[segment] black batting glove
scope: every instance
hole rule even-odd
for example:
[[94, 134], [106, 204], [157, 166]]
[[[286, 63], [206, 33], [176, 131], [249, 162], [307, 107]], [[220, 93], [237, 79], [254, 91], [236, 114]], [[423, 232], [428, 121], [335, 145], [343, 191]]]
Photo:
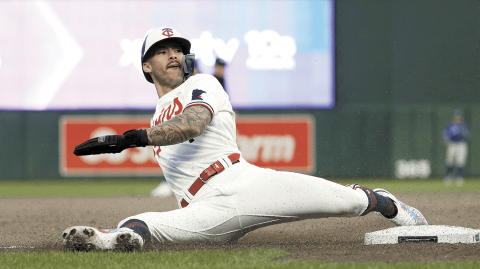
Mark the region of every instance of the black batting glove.
[[125, 138], [125, 144], [127, 148], [138, 147], [144, 147], [148, 145], [148, 138], [147, 131], [144, 129], [136, 130], [138, 129], [135, 129], [127, 131], [123, 134]]

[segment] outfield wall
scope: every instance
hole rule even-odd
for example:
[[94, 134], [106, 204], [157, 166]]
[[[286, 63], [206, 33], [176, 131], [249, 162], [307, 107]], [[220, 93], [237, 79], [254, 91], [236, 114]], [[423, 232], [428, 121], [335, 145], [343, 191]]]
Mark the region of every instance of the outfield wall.
[[[330, 110], [310, 110], [240, 111], [240, 115], [255, 115], [272, 114], [283, 115], [296, 114], [309, 115], [315, 119], [315, 168], [312, 174], [327, 177], [390, 177], [395, 175], [397, 160], [404, 160], [403, 164], [419, 164], [418, 160], [429, 160], [431, 176], [442, 176], [444, 172], [444, 148], [441, 142], [441, 130], [451, 118], [454, 109], [463, 109], [466, 120], [474, 130], [470, 147], [466, 176], [480, 176], [480, 106], [480, 49], [479, 42], [480, 24], [478, 18], [480, 8], [477, 0], [454, 1], [440, 0], [410, 1], [395, 1], [375, 0], [355, 1], [337, 0], [335, 6], [335, 36], [336, 107]], [[63, 111], [30, 112], [0, 111], [0, 179], [36, 179], [59, 178], [58, 129], [59, 119], [64, 115], [150, 115], [151, 111]], [[416, 169], [425, 169], [423, 165]]]
[[[451, 105], [385, 106], [351, 106], [346, 109], [320, 110], [276, 111], [278, 116], [310, 115], [314, 121], [314, 170], [308, 173], [328, 178], [341, 177], [395, 177], [397, 161], [404, 160], [413, 165], [423, 159], [429, 161], [430, 176], [443, 176], [445, 149], [441, 141], [441, 131], [451, 118], [452, 110], [459, 107], [465, 111], [465, 119], [472, 126], [473, 138], [470, 142], [470, 148], [466, 176], [480, 176], [480, 106], [468, 105], [459, 106]], [[0, 112], [0, 179], [41, 179], [62, 178], [59, 165], [59, 124], [62, 116], [85, 115], [95, 116], [120, 115], [148, 115], [147, 111], [75, 111], [69, 112], [51, 111], [49, 112]], [[271, 111], [239, 111], [240, 117], [252, 116], [271, 115]]]

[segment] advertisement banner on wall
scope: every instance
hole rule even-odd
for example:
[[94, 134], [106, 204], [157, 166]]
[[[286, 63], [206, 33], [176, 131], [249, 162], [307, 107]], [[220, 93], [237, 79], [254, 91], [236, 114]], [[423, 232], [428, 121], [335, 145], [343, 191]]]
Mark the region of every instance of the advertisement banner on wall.
[[[65, 116], [60, 119], [59, 129], [60, 153], [60, 173], [64, 176], [159, 176], [163, 173], [154, 157], [153, 151], [151, 147], [129, 149], [117, 154], [104, 154], [78, 157], [73, 154], [75, 146], [91, 138], [100, 136], [122, 134], [127, 130], [145, 128], [149, 128], [150, 116]], [[237, 130], [237, 143], [244, 159], [257, 166], [279, 170], [306, 173], [311, 173], [315, 170], [314, 151], [315, 147], [314, 134], [314, 120], [308, 115], [300, 116], [241, 116], [236, 118]]]
[[236, 118], [237, 134], [237, 143], [243, 157], [249, 162], [258, 166], [278, 170], [305, 173], [309, 174], [315, 171], [315, 163], [314, 156], [315, 152], [314, 127], [314, 119], [309, 115], [293, 116], [284, 115], [280, 116], [241, 116]]
[[75, 156], [73, 153], [75, 146], [91, 138], [107, 135], [118, 135], [132, 129], [141, 129], [149, 128], [150, 116], [140, 116], [136, 117], [126, 116], [65, 116], [60, 119], [60, 159], [60, 174], [64, 176], [127, 176], [154, 175], [162, 175], [162, 171], [154, 157], [152, 147], [136, 148], [129, 149], [117, 154], [105, 154], [85, 156]]

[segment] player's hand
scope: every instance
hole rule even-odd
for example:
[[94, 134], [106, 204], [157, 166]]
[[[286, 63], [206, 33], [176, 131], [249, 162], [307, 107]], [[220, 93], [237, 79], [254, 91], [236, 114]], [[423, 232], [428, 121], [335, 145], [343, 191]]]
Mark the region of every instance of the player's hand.
[[109, 135], [98, 137], [93, 138], [75, 147], [74, 154], [78, 156], [91, 155], [101, 154], [106, 153], [119, 153], [128, 148], [137, 147], [145, 147], [148, 143], [148, 139], [147, 135], [146, 130], [142, 129], [140, 130], [131, 130], [124, 133], [124, 135]]

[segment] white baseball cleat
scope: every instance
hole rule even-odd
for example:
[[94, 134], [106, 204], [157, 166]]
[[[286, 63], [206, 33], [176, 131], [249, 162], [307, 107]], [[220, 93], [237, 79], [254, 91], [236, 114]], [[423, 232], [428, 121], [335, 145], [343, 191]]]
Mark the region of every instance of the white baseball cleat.
[[168, 184], [169, 183], [163, 182], [161, 184], [151, 191], [151, 197], [165, 198], [171, 196], [173, 193]]
[[[378, 194], [391, 199], [395, 204], [397, 208], [398, 214], [393, 218], [389, 219], [398, 226], [405, 226], [424, 225], [428, 225], [428, 223], [424, 216], [421, 213], [421, 212], [414, 208], [405, 204], [397, 199], [394, 195], [383, 189], [377, 189], [372, 190]], [[378, 215], [385, 218], [380, 212], [374, 212]]]
[[72, 251], [110, 250], [125, 251], [141, 250], [144, 243], [143, 238], [128, 228], [110, 229], [100, 229], [84, 226], [74, 226], [68, 228], [63, 231], [62, 235], [64, 242], [65, 249]]

